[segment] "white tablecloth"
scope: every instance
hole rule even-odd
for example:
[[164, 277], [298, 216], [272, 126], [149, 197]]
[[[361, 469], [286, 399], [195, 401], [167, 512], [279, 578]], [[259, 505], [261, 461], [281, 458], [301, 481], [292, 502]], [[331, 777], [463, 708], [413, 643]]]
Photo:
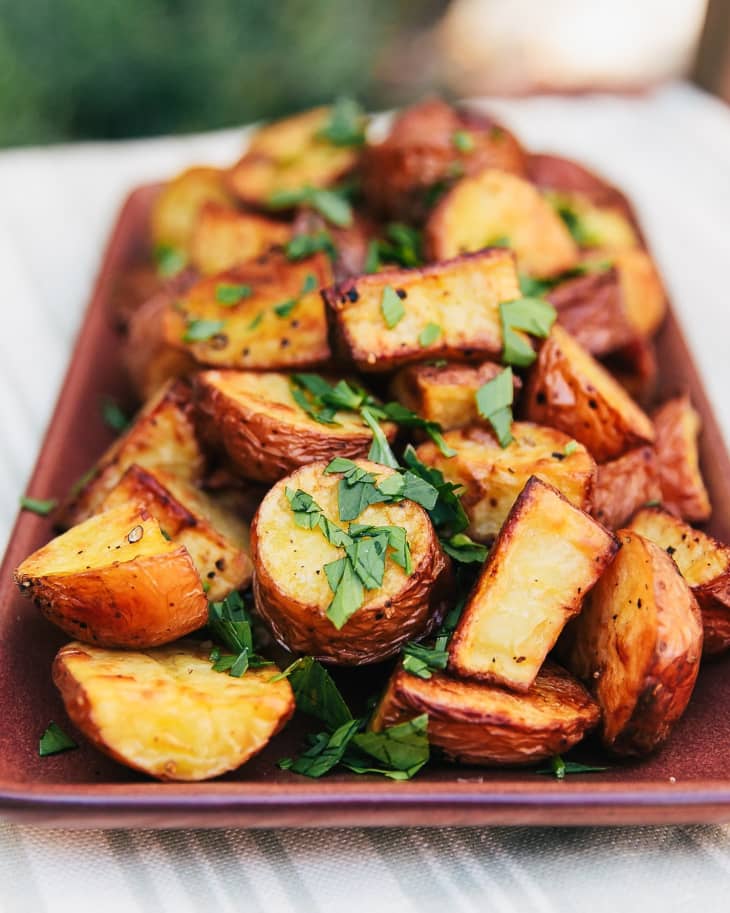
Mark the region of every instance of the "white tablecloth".
[[[614, 913], [727, 909], [730, 886], [730, 827], [604, 829], [450, 829], [104, 832], [49, 831], [0, 823], [0, 911], [104, 911], [108, 913], [185, 913], [192, 910], [343, 911], [463, 911]], [[239, 150], [243, 132], [233, 130], [190, 137], [19, 150], [0, 154], [0, 293], [4, 301], [0, 340], [0, 540], [3, 546], [58, 391], [102, 249], [126, 190], [199, 161], [229, 163]], [[682, 83], [647, 97], [499, 100], [488, 105], [532, 147], [579, 157], [623, 186], [634, 199], [726, 433], [730, 438], [730, 292], [730, 110]]]

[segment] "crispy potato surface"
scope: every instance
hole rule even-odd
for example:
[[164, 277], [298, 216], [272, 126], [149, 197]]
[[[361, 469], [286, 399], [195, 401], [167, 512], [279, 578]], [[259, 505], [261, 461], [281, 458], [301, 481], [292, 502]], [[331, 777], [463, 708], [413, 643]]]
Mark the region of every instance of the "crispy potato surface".
[[670, 554], [697, 599], [701, 612], [704, 632], [703, 651], [706, 656], [726, 651], [730, 645], [730, 548], [702, 531], [694, 529], [679, 518], [659, 508], [645, 507], [637, 512], [632, 519], [629, 528], [655, 543]]
[[[366, 457], [373, 440], [371, 431], [354, 412], [338, 411], [332, 420], [337, 424], [324, 424], [311, 417], [297, 404], [292, 393], [292, 379], [286, 374], [271, 372], [212, 371], [200, 372], [195, 381], [196, 405], [201, 437], [224, 451], [238, 471], [245, 477], [256, 481], [275, 482], [304, 464], [333, 458], [337, 456], [353, 459]], [[387, 422], [382, 426], [391, 443], [396, 437], [397, 426]]]
[[92, 517], [57, 537], [27, 558], [16, 570], [15, 579], [22, 592], [35, 600], [47, 618], [72, 636], [84, 641], [108, 647], [148, 647], [167, 643], [200, 627], [206, 621], [208, 602], [199, 576], [186, 547], [167, 540], [149, 512], [133, 503], [126, 503]]
[[207, 202], [213, 202], [225, 205], [230, 203], [231, 197], [224, 184], [224, 175], [219, 169], [205, 166], [196, 166], [182, 172], [165, 184], [154, 203], [151, 215], [151, 232], [153, 243], [157, 245], [171, 247], [186, 253], [189, 249], [191, 238], [201, 210]]
[[427, 712], [429, 742], [457, 762], [486, 766], [531, 764], [566, 751], [582, 739], [599, 721], [599, 708], [583, 686], [560, 666], [547, 660], [530, 688], [525, 694], [516, 694], [502, 688], [478, 682], [460, 680], [436, 671], [428, 680], [411, 675], [401, 667], [396, 668], [373, 717], [371, 728], [376, 732]]
[[[435, 358], [474, 359], [501, 353], [502, 343], [499, 310], [500, 302], [518, 298], [520, 294], [513, 255], [504, 249], [492, 249], [421, 268], [389, 271], [352, 278], [324, 291], [336, 344], [342, 354], [353, 361], [358, 369], [367, 372], [382, 372], [407, 363]], [[403, 310], [403, 315], [389, 326], [384, 311], [385, 304], [397, 295]], [[430, 323], [438, 328], [438, 333], [425, 344], [422, 335]]]
[[202, 209], [193, 231], [190, 243], [190, 265], [204, 275], [214, 275], [262, 255], [272, 247], [285, 244], [291, 236], [291, 225], [253, 213], [214, 203], [207, 203]]
[[319, 107], [264, 126], [254, 134], [245, 154], [229, 173], [228, 184], [233, 193], [244, 202], [254, 206], [267, 207], [272, 196], [279, 191], [297, 190], [304, 187], [326, 188], [344, 178], [357, 164], [360, 152], [357, 147], [336, 145], [319, 135], [330, 119], [332, 108]]
[[583, 511], [575, 507], [553, 487], [533, 476], [514, 504], [487, 559], [449, 644], [449, 669], [456, 675], [504, 686], [523, 693], [529, 689], [567, 621], [580, 611], [582, 601], [613, 557], [618, 547], [615, 538]]
[[100, 459], [78, 489], [72, 492], [63, 510], [63, 521], [66, 526], [77, 524], [97, 511], [108, 494], [132, 463], [147, 468], [166, 466], [173, 470], [181, 479], [196, 483], [203, 475], [205, 460], [196, 436], [192, 413], [191, 391], [188, 382], [177, 380], [166, 383], [142, 408], [131, 425], [111, 446]]
[[639, 445], [654, 442], [654, 429], [648, 417], [628, 395], [615, 379], [577, 342], [557, 323], [540, 348], [537, 360], [530, 373], [524, 399], [526, 417], [535, 422], [560, 429], [586, 446], [598, 463], [606, 462]]
[[687, 395], [682, 395], [666, 402], [654, 412], [653, 417], [656, 434], [656, 448], [663, 505], [671, 512], [691, 522], [701, 522], [708, 519], [712, 509], [699, 466], [698, 439], [701, 428], [700, 416], [693, 407]]
[[631, 450], [616, 459], [598, 466], [596, 483], [593, 495], [592, 515], [609, 529], [616, 529], [624, 525], [636, 510], [649, 501], [661, 500], [656, 459], [653, 448], [646, 446]]
[[572, 626], [572, 668], [593, 690], [602, 712], [602, 738], [606, 747], [619, 755], [644, 755], [666, 740], [687, 706], [696, 680], [702, 649], [702, 624], [696, 601], [673, 561], [663, 549], [631, 530], [619, 532], [621, 549], [594, 588], [581, 613]]
[[196, 642], [185, 641], [143, 652], [119, 652], [72, 642], [61, 648], [53, 663], [53, 678], [72, 722], [98, 749], [123, 764], [164, 781], [198, 781], [212, 778], [238, 767], [260, 751], [285, 724], [294, 711], [293, 693], [287, 680], [270, 681], [278, 671], [274, 665], [250, 671], [239, 677], [212, 671], [208, 648]]
[[[405, 529], [412, 557], [412, 571], [410, 576], [390, 559], [386, 561], [382, 586], [366, 591], [363, 604], [338, 631], [326, 614], [333, 597], [323, 566], [344, 556], [343, 550], [331, 544], [319, 529], [306, 529], [297, 525], [285, 489], [304, 491], [312, 496], [329, 520], [340, 526], [338, 503], [339, 474], [323, 474], [326, 462], [305, 465], [275, 485], [264, 498], [251, 526], [251, 545], [254, 564], [254, 591], [257, 609], [272, 630], [277, 641], [294, 653], [309, 654], [337, 665], [357, 665], [382, 660], [398, 652], [404, 642], [424, 635], [437, 623], [445, 610], [451, 578], [450, 562], [442, 550], [427, 513], [412, 501], [372, 504], [365, 508], [355, 522], [375, 526], [394, 526]], [[391, 469], [360, 459], [356, 464], [382, 479], [393, 474]]]
[[583, 446], [574, 442], [575, 449], [565, 453], [572, 439], [558, 430], [526, 422], [513, 422], [512, 428], [513, 441], [502, 449], [491, 431], [484, 425], [475, 425], [445, 434], [446, 444], [456, 452], [456, 456], [448, 458], [443, 456], [434, 443], [428, 441], [417, 448], [418, 457], [427, 465], [439, 469], [447, 480], [463, 486], [462, 503], [470, 519], [469, 535], [481, 542], [491, 542], [499, 531], [515, 501], [531, 476], [535, 476], [554, 486], [575, 506], [586, 510], [590, 508], [596, 469], [595, 462]]
[[460, 181], [439, 201], [429, 219], [425, 231], [425, 244], [431, 260], [442, 260], [487, 247], [496, 242], [508, 244], [515, 254], [520, 271], [536, 276], [554, 276], [574, 267], [578, 261], [578, 248], [562, 220], [527, 180], [495, 169], [488, 169]]
[[187, 549], [201, 580], [208, 584], [207, 596], [210, 601], [220, 601], [235, 590], [247, 588], [252, 578], [252, 566], [249, 554], [249, 533], [247, 524], [239, 520], [234, 513], [217, 500], [184, 481], [170, 471], [158, 467], [148, 470], [133, 463], [127, 470], [100, 507], [100, 512], [129, 503], [145, 508], [158, 522], [164, 535]]

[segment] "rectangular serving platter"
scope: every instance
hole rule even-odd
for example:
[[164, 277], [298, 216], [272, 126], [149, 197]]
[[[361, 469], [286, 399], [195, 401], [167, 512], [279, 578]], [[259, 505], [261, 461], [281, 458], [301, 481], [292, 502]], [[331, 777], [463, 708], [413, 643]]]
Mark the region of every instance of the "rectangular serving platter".
[[[78, 737], [80, 749], [46, 758], [38, 757], [38, 738], [52, 719], [74, 734], [49, 676], [52, 657], [66, 639], [13, 587], [12, 570], [25, 556], [53, 536], [51, 520], [22, 511], [13, 530], [0, 577], [0, 814], [11, 819], [57, 826], [155, 827], [207, 826], [463, 825], [467, 824], [574, 825], [730, 822], [730, 658], [704, 664], [689, 709], [666, 746], [644, 762], [607, 761], [596, 745], [588, 743], [575, 759], [610, 766], [604, 773], [571, 776], [560, 782], [530, 770], [498, 771], [434, 764], [408, 783], [344, 773], [313, 780], [277, 769], [276, 759], [295, 752], [304, 732], [299, 723], [289, 727], [268, 746], [266, 751], [238, 771], [210, 783], [162, 785], [110, 761]], [[94, 291], [28, 491], [37, 498], [61, 497], [112, 440], [98, 406], [105, 395], [125, 401], [130, 394], [119, 356], [120, 343], [110, 304], [116, 276], [144, 255], [148, 213], [157, 188], [148, 186], [136, 189], [126, 201], [107, 248]], [[708, 531], [730, 542], [730, 463], [724, 443], [677, 320], [671, 310], [657, 340], [660, 369], [659, 398], [687, 389], [702, 416], [701, 463], [714, 508]], [[384, 675], [382, 670], [354, 670], [342, 676], [350, 694], [369, 695]]]

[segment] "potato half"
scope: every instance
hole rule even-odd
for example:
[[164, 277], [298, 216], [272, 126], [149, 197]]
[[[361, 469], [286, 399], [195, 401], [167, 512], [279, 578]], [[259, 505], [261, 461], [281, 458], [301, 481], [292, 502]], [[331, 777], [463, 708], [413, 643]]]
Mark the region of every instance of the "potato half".
[[568, 333], [558, 325], [554, 325], [549, 336], [540, 347], [537, 360], [531, 369], [524, 397], [525, 416], [532, 421], [557, 428], [584, 444], [599, 464], [608, 461], [637, 446], [654, 442], [654, 428], [649, 418], [610, 374]]
[[417, 447], [417, 454], [424, 463], [440, 470], [449, 481], [463, 486], [462, 503], [470, 520], [469, 535], [481, 542], [491, 542], [499, 531], [513, 504], [531, 476], [535, 476], [554, 486], [575, 506], [589, 510], [596, 471], [595, 461], [583, 446], [574, 442], [571, 450], [571, 438], [557, 430], [527, 422], [513, 422], [512, 427], [513, 440], [503, 449], [486, 425], [476, 425], [444, 434], [447, 445], [457, 452], [454, 457], [445, 458], [433, 443], [427, 442]]
[[[278, 642], [294, 653], [309, 654], [337, 665], [356, 665], [379, 661], [397, 653], [404, 642], [423, 636], [438, 622], [446, 607], [451, 583], [451, 564], [444, 554], [427, 513], [413, 501], [371, 504], [358, 516], [356, 523], [377, 526], [395, 526], [405, 529], [412, 556], [412, 571], [410, 575], [388, 558], [381, 587], [365, 591], [364, 603], [338, 631], [326, 614], [333, 597], [323, 566], [344, 556], [343, 550], [330, 544], [319, 529], [303, 529], [297, 525], [285, 489], [302, 490], [311, 495], [329, 520], [340, 526], [337, 491], [341, 476], [323, 474], [327, 462], [306, 465], [276, 484], [263, 499], [251, 527], [251, 545], [254, 564], [254, 591], [257, 609], [270, 626]], [[381, 465], [361, 460], [356, 464], [382, 479], [394, 472]]]
[[531, 687], [545, 659], [568, 620], [579, 612], [583, 599], [612, 559], [618, 547], [615, 538], [587, 514], [574, 506], [553, 487], [534, 477], [529, 481], [513, 506], [491, 551], [463, 612], [449, 645], [449, 669], [458, 676], [473, 678], [525, 692]]
[[344, 177], [356, 166], [359, 156], [359, 149], [352, 146], [336, 145], [321, 136], [321, 131], [326, 127], [333, 109], [327, 107], [319, 107], [264, 126], [254, 134], [244, 155], [228, 174], [228, 184], [233, 193], [244, 202], [254, 206], [267, 207], [273, 194], [281, 191], [298, 190], [304, 187], [327, 188]]
[[703, 522], [710, 517], [712, 508], [699, 466], [698, 439], [701, 427], [700, 417], [686, 394], [665, 402], [653, 415], [656, 437], [656, 449], [663, 505], [671, 512], [691, 522]]
[[394, 671], [372, 719], [371, 728], [376, 732], [427, 712], [429, 742], [455, 761], [484, 766], [527, 765], [567, 751], [581, 740], [599, 721], [598, 706], [583, 686], [559, 665], [547, 660], [529, 690], [521, 695], [501, 688], [477, 682], [459, 680], [438, 672], [426, 680], [409, 674], [400, 666]]
[[668, 738], [672, 728], [685, 710], [695, 684], [702, 650], [702, 624], [697, 602], [673, 561], [663, 549], [631, 530], [623, 530], [617, 534], [622, 547], [593, 590], [581, 613], [571, 626], [571, 669], [590, 685], [602, 711], [602, 739], [607, 748], [620, 755], [644, 755]]
[[191, 391], [189, 384], [182, 380], [175, 380], [167, 383], [144, 405], [129, 428], [110, 446], [78, 488], [71, 493], [63, 511], [63, 525], [72, 526], [86, 519], [98, 511], [103, 501], [132, 463], [147, 468], [166, 466], [171, 469], [182, 479], [193, 483], [199, 481], [203, 475], [205, 460], [196, 436], [192, 414]]
[[196, 781], [208, 779], [237, 768], [259, 752], [285, 724], [295, 710], [292, 690], [287, 680], [270, 681], [279, 670], [273, 665], [250, 671], [239, 677], [213, 671], [209, 657], [210, 649], [194, 642], [183, 642], [143, 652], [122, 652], [91, 647], [81, 643], [69, 643], [60, 650], [53, 663], [53, 681], [60, 692], [70, 720], [98, 749], [125, 765], [164, 781]]
[[425, 241], [430, 259], [442, 260], [487, 247], [498, 241], [506, 243], [514, 251], [520, 271], [536, 276], [554, 276], [574, 267], [578, 261], [578, 248], [562, 220], [529, 182], [517, 176], [493, 169], [486, 170], [461, 180], [439, 201], [426, 224]]
[[[245, 478], [273, 483], [306, 463], [331, 459], [337, 456], [353, 459], [366, 457], [373, 440], [371, 431], [355, 412], [336, 412], [331, 425], [316, 421], [299, 406], [292, 395], [292, 381], [288, 375], [272, 372], [213, 371], [200, 372], [195, 381], [197, 413], [202, 437], [215, 447], [223, 449], [235, 467]], [[394, 424], [385, 422], [382, 428], [391, 442], [395, 439], [397, 428]]]
[[645, 507], [637, 512], [632, 519], [629, 528], [660, 546], [670, 554], [697, 599], [701, 612], [704, 632], [703, 651], [705, 655], [717, 654], [730, 648], [730, 548], [702, 531], [694, 529], [683, 521], [659, 508]]
[[[329, 310], [334, 337], [341, 355], [352, 360], [358, 369], [367, 372], [383, 372], [404, 364], [436, 358], [478, 359], [498, 355], [503, 347], [498, 304], [521, 296], [512, 252], [501, 249], [491, 249], [420, 268], [388, 271], [353, 278], [323, 291]], [[397, 295], [403, 310], [402, 316], [390, 327], [386, 321], [383, 302]], [[425, 344], [422, 335], [430, 323], [438, 327], [438, 333]]]
[[653, 448], [647, 446], [633, 449], [616, 459], [600, 465], [597, 470], [596, 484], [594, 489], [592, 515], [609, 529], [616, 529], [624, 525], [636, 510], [648, 502], [661, 500], [661, 492], [659, 484], [656, 457]]
[[[392, 381], [391, 388], [394, 398], [425, 419], [439, 423], [444, 431], [461, 428], [479, 419], [475, 396], [480, 387], [502, 372], [504, 366], [488, 361], [478, 365], [470, 365], [453, 362], [442, 365], [428, 364], [414, 364], [401, 369]], [[516, 390], [521, 387], [521, 379], [514, 375], [514, 385]]]
[[154, 244], [172, 247], [184, 252], [189, 250], [190, 240], [200, 213], [206, 203], [213, 202], [225, 205], [230, 203], [232, 198], [224, 183], [224, 173], [217, 168], [205, 166], [197, 166], [185, 170], [166, 183], [154, 202], [150, 218], [152, 239]]
[[199, 575], [186, 548], [165, 539], [156, 520], [143, 508], [129, 502], [93, 517], [57, 537], [25, 559], [15, 572], [15, 579], [22, 592], [35, 600], [46, 617], [72, 636], [84, 641], [107, 647], [150, 647], [170, 642], [202, 626], [207, 619], [208, 603]]
[[190, 265], [204, 275], [213, 275], [260, 256], [272, 247], [286, 243], [291, 236], [291, 226], [255, 213], [241, 211], [229, 206], [209, 202], [202, 209], [193, 231], [190, 243]]
[[252, 566], [249, 554], [249, 527], [219, 500], [199, 490], [169, 471], [158, 467], [148, 470], [133, 463], [101, 505], [100, 512], [129, 503], [145, 508], [159, 523], [164, 535], [187, 549], [202, 581], [206, 583], [208, 600], [220, 601], [233, 591], [247, 587], [252, 579]]

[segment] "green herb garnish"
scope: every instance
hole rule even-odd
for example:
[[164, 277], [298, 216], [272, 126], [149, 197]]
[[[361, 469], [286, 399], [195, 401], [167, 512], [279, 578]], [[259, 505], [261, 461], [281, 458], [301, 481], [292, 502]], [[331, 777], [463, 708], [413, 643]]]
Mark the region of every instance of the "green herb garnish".
[[550, 767], [541, 768], [536, 771], [538, 774], [551, 775], [560, 780], [564, 779], [567, 774], [576, 774], [602, 772], [608, 769], [607, 767], [602, 767], [586, 765], [576, 762], [570, 761], [565, 761], [560, 755], [552, 756]]
[[39, 740], [39, 756], [44, 757], [70, 750], [78, 747], [77, 743], [60, 728], [55, 722], [51, 722]]
[[481, 387], [476, 394], [476, 403], [479, 414], [490, 423], [501, 446], [506, 447], [513, 439], [511, 431], [512, 415], [512, 407], [514, 392], [513, 376], [511, 367], [507, 367], [501, 372]]
[[471, 132], [461, 129], [455, 131], [452, 135], [452, 143], [457, 150], [462, 153], [469, 153], [473, 151], [475, 147], [475, 142]]
[[327, 221], [338, 227], [350, 227], [353, 221], [352, 207], [342, 191], [337, 191], [333, 189], [326, 190], [306, 186], [298, 189], [277, 191], [268, 198], [268, 204], [271, 209], [287, 209], [299, 205], [307, 206], [319, 212]]
[[382, 315], [385, 323], [388, 329], [393, 329], [401, 320], [405, 315], [405, 309], [399, 295], [390, 285], [386, 285], [382, 291], [380, 307]]
[[103, 420], [107, 426], [118, 433], [124, 432], [129, 425], [130, 420], [115, 400], [110, 397], [105, 397], [102, 401], [101, 406], [102, 416]]
[[326, 252], [333, 260], [336, 256], [337, 252], [331, 235], [325, 230], [312, 234], [300, 234], [293, 237], [285, 246], [285, 254], [290, 261], [298, 261], [309, 257], [318, 252]]
[[317, 138], [324, 140], [334, 145], [346, 147], [363, 145], [365, 141], [365, 129], [367, 122], [364, 110], [355, 99], [347, 97], [340, 97], [335, 102], [331, 109], [328, 122], [317, 134]]
[[233, 655], [222, 654], [218, 649], [212, 658], [214, 662], [213, 669], [219, 672], [227, 672], [235, 677], [240, 677], [250, 668], [258, 668], [272, 664], [254, 652], [253, 634], [251, 616], [240, 593], [233, 592], [221, 602], [208, 604], [208, 625], [214, 637], [228, 648], [234, 651]]
[[216, 301], [225, 306], [233, 306], [237, 304], [242, 300], [251, 296], [253, 291], [250, 285], [244, 284], [236, 284], [220, 283], [216, 286], [215, 297]]
[[201, 342], [209, 340], [223, 329], [225, 325], [225, 321], [221, 320], [205, 319], [189, 319], [186, 329], [182, 337], [182, 342], [189, 343]]
[[250, 331], [255, 330], [260, 324], [263, 319], [264, 315], [263, 310], [255, 316], [249, 324], [247, 328]]
[[555, 309], [550, 303], [540, 298], [525, 297], [501, 303], [499, 307], [503, 338], [503, 348], [502, 359], [505, 364], [527, 367], [533, 363], [536, 357], [535, 353], [528, 341], [516, 331], [523, 331], [539, 338], [546, 338], [557, 316]]
[[278, 317], [283, 318], [289, 316], [297, 306], [305, 295], [313, 291], [317, 286], [317, 279], [314, 274], [308, 273], [296, 298], [289, 299], [273, 307], [274, 312]]
[[38, 499], [30, 497], [24, 495], [20, 497], [19, 502], [22, 509], [30, 511], [40, 516], [46, 516], [52, 512], [58, 504], [57, 499]]
[[565, 456], [569, 456], [577, 450], [578, 444], [575, 440], [571, 440], [566, 444], [564, 448], [564, 452]]
[[439, 337], [442, 331], [441, 327], [437, 323], [429, 322], [424, 328], [419, 335], [418, 340], [421, 347], [427, 347], [433, 344]]
[[162, 278], [171, 278], [180, 272], [186, 265], [187, 261], [187, 257], [184, 251], [169, 245], [161, 244], [155, 247], [153, 254], [157, 269], [158, 275]]
[[353, 718], [349, 709], [331, 675], [320, 663], [311, 657], [303, 657], [296, 660], [285, 670], [272, 678], [271, 681], [277, 681], [285, 677], [289, 679], [296, 701], [297, 709], [321, 720], [329, 729], [334, 730]]

